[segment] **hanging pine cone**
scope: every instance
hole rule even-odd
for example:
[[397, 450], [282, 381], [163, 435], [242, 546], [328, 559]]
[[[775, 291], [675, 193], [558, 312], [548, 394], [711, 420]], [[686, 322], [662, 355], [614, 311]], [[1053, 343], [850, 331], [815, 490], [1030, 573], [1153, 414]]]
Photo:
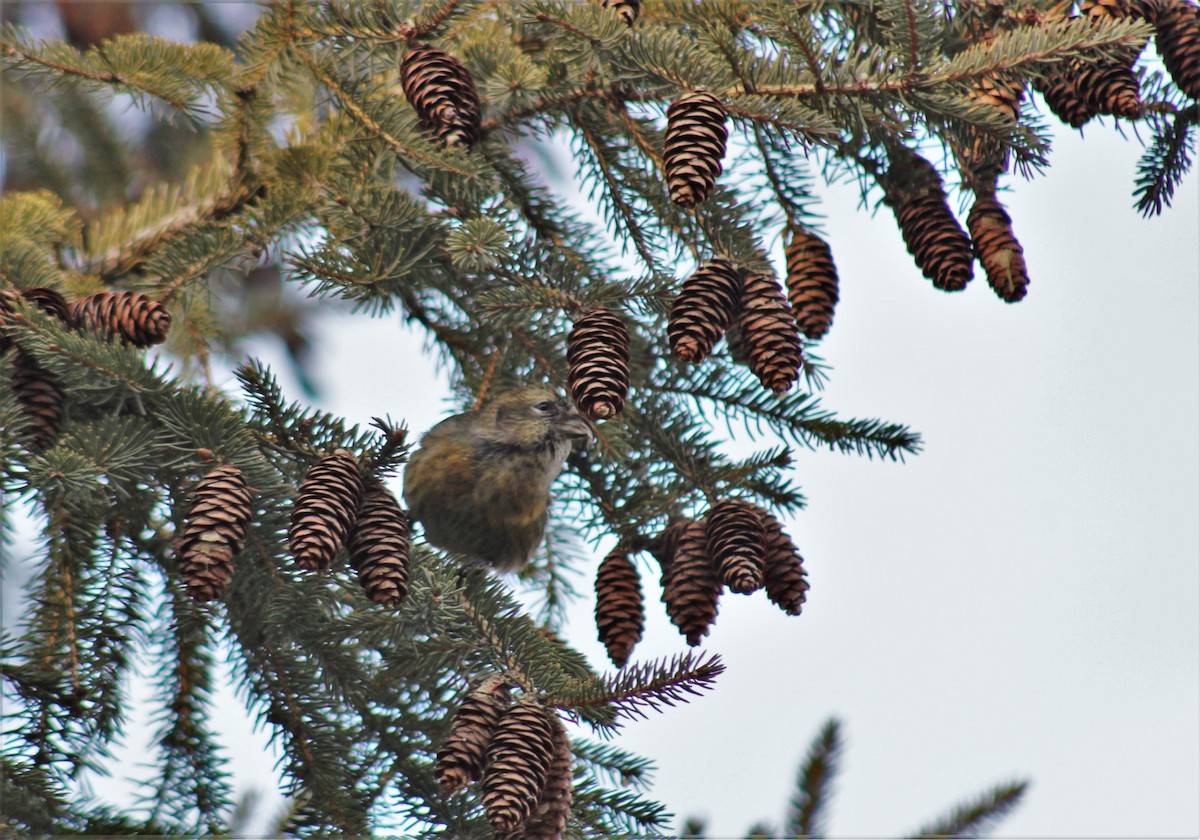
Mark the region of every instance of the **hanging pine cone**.
[[793, 227], [791, 240], [786, 250], [788, 297], [796, 323], [805, 336], [812, 340], [819, 340], [829, 331], [839, 295], [837, 273], [829, 246], [821, 238], [798, 227]]
[[331, 565], [338, 550], [343, 544], [354, 520], [363, 491], [363, 484], [354, 457], [344, 449], [321, 458], [308, 472], [301, 482], [291, 517], [289, 533], [289, 547], [299, 566], [307, 570], [325, 569]]
[[175, 540], [173, 550], [189, 595], [195, 600], [208, 601], [218, 599], [227, 587], [233, 572], [233, 559], [241, 550], [244, 543], [247, 525], [251, 518], [251, 492], [240, 471], [233, 465], [223, 464], [207, 472], [195, 485], [190, 495], [190, 503], [183, 526]]
[[707, 634], [717, 615], [721, 581], [707, 551], [707, 520], [703, 518], [689, 523], [680, 535], [671, 561], [664, 571], [662, 597], [669, 617], [687, 639], [689, 646], [695, 646]]
[[467, 784], [482, 777], [489, 743], [503, 714], [511, 702], [510, 690], [500, 675], [494, 675], [483, 680], [469, 693], [453, 717], [448, 735], [437, 753], [435, 772], [443, 796], [449, 796]]
[[615, 313], [605, 309], [595, 309], [585, 314], [574, 324], [567, 341], [568, 387], [575, 403], [583, 414], [592, 419], [609, 419], [622, 411], [630, 382], [630, 336], [624, 321]]
[[627, 25], [633, 26], [639, 15], [641, 7], [641, 0], [602, 0], [602, 6], [615, 12], [620, 15]]
[[664, 574], [670, 565], [675, 555], [680, 537], [692, 521], [681, 517], [672, 519], [663, 531], [650, 540], [647, 549], [657, 561]]
[[721, 174], [728, 133], [725, 125], [726, 111], [718, 98], [703, 89], [698, 89], [685, 94], [667, 108], [667, 125], [664, 144], [664, 165], [666, 178], [672, 201], [683, 207], [692, 207], [701, 204], [708, 198], [717, 177]]
[[551, 719], [553, 752], [546, 783], [538, 803], [524, 828], [523, 840], [560, 840], [570, 813], [573, 799], [573, 754], [565, 728], [556, 714]]
[[1029, 280], [1023, 256], [1023, 250], [1012, 230], [1011, 219], [994, 194], [984, 192], [978, 195], [968, 215], [967, 223], [976, 253], [985, 270], [989, 284], [999, 297], [1009, 303], [1017, 302], [1026, 296]]
[[803, 559], [794, 543], [784, 531], [781, 524], [769, 512], [763, 512], [763, 522], [765, 527], [764, 576], [764, 587], [769, 599], [790, 615], [800, 615], [809, 587], [803, 565]]
[[598, 569], [595, 584], [596, 598], [595, 617], [600, 641], [605, 645], [610, 659], [618, 669], [623, 667], [636, 644], [641, 639], [644, 626], [644, 608], [640, 577], [636, 568], [625, 552], [618, 547], [603, 560]]
[[521, 827], [531, 815], [547, 783], [549, 769], [554, 749], [553, 734], [547, 711], [527, 696], [510, 708], [500, 719], [487, 750], [487, 761], [482, 781], [482, 799], [488, 821], [497, 832], [512, 832]]
[[972, 277], [972, 258], [970, 240], [958, 223], [948, 205], [940, 176], [931, 164], [913, 152], [905, 150], [893, 155], [893, 164], [885, 180], [885, 200], [892, 208], [907, 247], [925, 276], [932, 280], [935, 287], [944, 291], [961, 291]]
[[770, 274], [752, 274], [746, 278], [740, 302], [738, 325], [744, 343], [750, 369], [767, 389], [780, 393], [787, 391], [798, 378], [801, 361], [801, 349], [798, 331], [794, 318], [778, 282]]
[[1040, 77], [1033, 77], [1031, 84], [1042, 96], [1047, 106], [1060, 120], [1074, 128], [1079, 128], [1099, 113], [1094, 104], [1077, 90], [1073, 76], [1078, 73], [1077, 64], [1069, 63], [1044, 70]]
[[1153, 20], [1155, 27], [1157, 48], [1171, 77], [1179, 89], [1191, 99], [1200, 99], [1200, 8], [1183, 0], [1161, 0], [1153, 7]]
[[369, 600], [384, 607], [397, 607], [407, 593], [409, 573], [409, 521], [393, 494], [378, 480], [372, 479], [365, 489], [349, 539], [348, 550], [351, 567], [357, 572], [359, 582]]
[[26, 420], [25, 432], [32, 440], [34, 447], [41, 448], [48, 445], [60, 430], [63, 414], [64, 391], [57, 377], [40, 366], [32, 355], [19, 350], [14, 357], [11, 376], [11, 383], [14, 396], [24, 412]]
[[741, 294], [742, 281], [741, 274], [732, 261], [724, 257], [715, 257], [694, 272], [684, 283], [672, 307], [668, 323], [668, 338], [673, 351], [680, 360], [687, 362], [700, 362], [711, 352], [716, 342], [732, 323], [736, 315]]
[[447, 146], [463, 145], [470, 146], [478, 139], [481, 120], [481, 103], [472, 78], [464, 65], [456, 58], [443, 50], [425, 45], [418, 45], [409, 49], [400, 64], [400, 80], [404, 94], [413, 107], [423, 127], [434, 132], [437, 139]]
[[96, 293], [75, 301], [71, 306], [71, 320], [78, 327], [115, 335], [136, 347], [147, 347], [164, 341], [171, 323], [171, 316], [161, 302], [152, 300], [142, 293], [130, 291]]
[[752, 504], [739, 500], [723, 500], [711, 508], [707, 517], [706, 542], [708, 555], [715, 566], [722, 581], [731, 591], [741, 594], [748, 594], [762, 587], [764, 568], [764, 545], [765, 533], [760, 510]]
[[71, 319], [68, 305], [62, 295], [56, 291], [43, 287], [36, 287], [20, 292], [8, 289], [0, 291], [0, 354], [2, 354], [13, 344], [4, 331], [4, 321], [13, 313], [22, 300], [32, 303], [44, 312], [57, 318], [65, 323], [70, 323]]

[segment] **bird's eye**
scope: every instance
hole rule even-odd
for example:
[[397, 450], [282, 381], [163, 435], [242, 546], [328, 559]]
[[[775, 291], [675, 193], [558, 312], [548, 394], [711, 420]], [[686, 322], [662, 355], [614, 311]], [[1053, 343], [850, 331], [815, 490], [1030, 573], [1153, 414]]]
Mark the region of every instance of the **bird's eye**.
[[548, 414], [553, 412], [555, 408], [555, 402], [548, 400], [537, 403], [535, 406], [536, 410], [541, 413]]

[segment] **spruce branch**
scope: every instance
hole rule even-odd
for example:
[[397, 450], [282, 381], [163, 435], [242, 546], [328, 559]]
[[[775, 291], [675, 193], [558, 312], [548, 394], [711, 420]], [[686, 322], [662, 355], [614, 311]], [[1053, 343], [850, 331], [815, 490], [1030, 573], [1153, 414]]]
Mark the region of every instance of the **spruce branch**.
[[616, 713], [616, 719], [648, 716], [647, 711], [658, 711], [681, 702], [686, 702], [708, 690], [725, 668], [719, 656], [689, 650], [666, 661], [656, 660], [630, 665], [615, 675], [603, 677], [597, 684], [581, 686], [573, 692], [552, 695], [546, 699], [549, 704], [561, 709], [574, 711], [585, 716], [604, 707], [611, 707]]
[[1144, 217], [1161, 214], [1162, 210], [1170, 205], [1175, 191], [1190, 169], [1194, 154], [1196, 126], [1200, 118], [1200, 106], [1194, 103], [1170, 119], [1164, 116], [1153, 119], [1153, 136], [1139, 161], [1134, 193], [1136, 207]]
[[834, 781], [838, 773], [842, 743], [840, 722], [835, 718], [830, 718], [822, 727], [819, 733], [810, 746], [808, 753], [802, 764], [797, 781], [797, 790], [790, 802], [784, 824], [784, 834], [788, 836], [819, 838], [825, 836], [825, 824]]
[[1029, 782], [1024, 780], [994, 786], [976, 797], [956, 806], [948, 813], [909, 836], [920, 838], [967, 838], [980, 836], [1005, 817], [1019, 804], [1028, 788]]

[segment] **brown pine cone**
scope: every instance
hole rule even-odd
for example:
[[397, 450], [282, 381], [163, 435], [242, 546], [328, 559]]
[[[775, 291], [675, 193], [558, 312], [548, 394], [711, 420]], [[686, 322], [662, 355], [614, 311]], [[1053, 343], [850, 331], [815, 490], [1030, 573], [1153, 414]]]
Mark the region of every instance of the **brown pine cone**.
[[369, 600], [384, 607], [397, 607], [407, 594], [410, 562], [408, 518], [389, 489], [373, 478], [366, 486], [349, 539], [348, 550], [351, 567], [357, 572], [358, 580]]
[[609, 419], [622, 411], [630, 382], [630, 336], [624, 321], [614, 312], [604, 309], [593, 309], [575, 322], [567, 340], [568, 386], [574, 402], [583, 414], [592, 419]]
[[443, 796], [449, 796], [470, 782], [482, 778], [488, 747], [500, 719], [511, 702], [510, 690], [501, 676], [495, 675], [484, 679], [470, 692], [452, 718], [449, 733], [437, 753], [435, 772]]
[[556, 714], [550, 717], [553, 734], [553, 752], [546, 783], [534, 812], [524, 826], [523, 840], [557, 840], [561, 837], [570, 814], [573, 797], [573, 756], [566, 730]]
[[1073, 79], [1079, 72], [1077, 63], [1068, 62], [1064, 65], [1057, 65], [1053, 68], [1044, 70], [1041, 77], [1034, 77], [1031, 81], [1032, 87], [1041, 94], [1047, 106], [1060, 120], [1074, 128], [1079, 128], [1099, 113], [1092, 102], [1078, 91]]
[[620, 15], [627, 25], [633, 26], [640, 13], [641, 5], [641, 0], [602, 0], [602, 7], [613, 10]]
[[251, 515], [251, 492], [240, 471], [233, 465], [223, 464], [207, 472], [196, 484], [190, 493], [190, 503], [183, 525], [174, 542], [173, 550], [189, 595], [198, 602], [218, 599], [227, 587], [233, 572], [233, 559], [242, 549]]
[[547, 710], [530, 697], [524, 697], [501, 717], [487, 750], [487, 761], [482, 780], [482, 799], [488, 821], [497, 832], [512, 832], [523, 826], [532, 814], [546, 785], [554, 748], [553, 733]]
[[786, 392], [797, 379], [802, 358], [798, 329], [783, 292], [775, 278], [767, 274], [752, 274], [745, 279], [738, 316], [739, 332], [744, 342], [750, 370], [757, 376], [764, 387], [776, 393]]
[[1142, 116], [1143, 104], [1140, 99], [1140, 86], [1130, 63], [1108, 59], [1103, 59], [1092, 63], [1079, 65], [1078, 74], [1072, 79], [1076, 93], [1086, 101], [1088, 110], [1096, 113], [1112, 115], [1126, 119], [1136, 119]]
[[711, 508], [707, 517], [706, 541], [708, 554], [722, 581], [731, 591], [741, 594], [748, 594], [762, 587], [763, 581], [765, 535], [761, 512], [756, 506], [740, 500], [723, 500]]
[[685, 94], [667, 108], [667, 125], [664, 144], [664, 162], [665, 174], [672, 201], [683, 207], [692, 207], [703, 203], [708, 197], [723, 168], [722, 161], [725, 153], [728, 134], [725, 124], [726, 112], [719, 99], [702, 88]]
[[672, 307], [668, 323], [668, 338], [674, 354], [681, 360], [687, 362], [700, 362], [711, 352], [716, 342], [733, 322], [737, 312], [742, 289], [741, 273], [732, 261], [725, 257], [714, 257], [694, 272], [684, 283]]
[[636, 567], [624, 551], [618, 547], [603, 560], [598, 569], [595, 584], [596, 598], [595, 617], [600, 641], [605, 645], [610, 659], [617, 668], [624, 667], [633, 649], [642, 636], [644, 625], [644, 606], [640, 578]]
[[163, 342], [166, 338], [171, 322], [171, 316], [161, 302], [153, 300], [140, 292], [122, 291], [96, 293], [75, 301], [71, 306], [71, 321], [78, 327], [115, 335], [134, 346], [146, 347]]
[[48, 314], [56, 317], [65, 323], [71, 323], [69, 307], [61, 294], [49, 288], [36, 287], [20, 292], [10, 289], [0, 290], [0, 354], [4, 353], [13, 343], [4, 332], [4, 323], [7, 317], [13, 313], [22, 300], [32, 303]]
[[1009, 303], [1017, 302], [1026, 296], [1029, 280], [1023, 256], [1023, 250], [1012, 230], [1011, 219], [994, 194], [985, 192], [978, 195], [969, 213], [967, 222], [976, 254], [985, 269], [989, 284], [999, 297]]
[[404, 94], [415, 110], [423, 127], [434, 132], [437, 139], [447, 146], [463, 145], [470, 146], [479, 138], [481, 118], [481, 103], [472, 78], [464, 65], [455, 57], [441, 49], [425, 45], [417, 45], [408, 50], [400, 64], [400, 80]]
[[1200, 8], [1184, 0], [1161, 0], [1154, 7], [1153, 21], [1155, 26], [1157, 48], [1171, 77], [1179, 89], [1191, 99], [1200, 99]]
[[972, 277], [972, 257], [970, 239], [960, 226], [949, 207], [940, 176], [930, 163], [908, 149], [893, 154], [893, 164], [885, 179], [885, 202], [892, 207], [907, 248], [926, 277], [932, 280], [935, 287], [944, 291], [961, 291]]
[[794, 543], [784, 531], [777, 519], [768, 512], [764, 512], [765, 540], [764, 586], [769, 599], [790, 615], [800, 615], [809, 587], [803, 565], [803, 559]]
[[829, 331], [839, 295], [837, 273], [829, 246], [821, 238], [798, 227], [793, 227], [791, 240], [786, 250], [788, 298], [798, 327], [810, 340], [819, 340]]
[[971, 94], [974, 99], [982, 104], [998, 111], [1006, 121], [1015, 125], [1020, 119], [1020, 103], [1024, 93], [1024, 84], [1021, 78], [1011, 74], [999, 73], [993, 76], [985, 76], [980, 78], [973, 84]]
[[662, 584], [662, 599], [671, 620], [686, 638], [690, 646], [698, 645], [702, 637], [707, 635], [717, 615], [721, 581], [707, 550], [707, 520], [703, 518], [689, 523], [680, 534], [672, 560], [664, 570]]
[[11, 375], [11, 384], [14, 396], [24, 412], [26, 423], [24, 431], [30, 437], [35, 448], [42, 448], [49, 445], [61, 428], [63, 416], [64, 390], [58, 378], [41, 366], [32, 355], [18, 349], [14, 357]]
[[363, 492], [363, 483], [354, 457], [344, 449], [320, 458], [302, 480], [292, 512], [289, 533], [289, 547], [299, 566], [308, 571], [328, 568], [347, 537]]

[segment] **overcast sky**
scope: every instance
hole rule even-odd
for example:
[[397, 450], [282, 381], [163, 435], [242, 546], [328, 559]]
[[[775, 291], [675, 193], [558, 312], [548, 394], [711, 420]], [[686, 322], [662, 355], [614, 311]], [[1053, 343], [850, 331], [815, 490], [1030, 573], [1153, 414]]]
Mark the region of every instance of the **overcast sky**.
[[[924, 435], [926, 451], [902, 465], [801, 450], [794, 473], [811, 503], [788, 527], [805, 556], [812, 588], [802, 617], [787, 617], [762, 596], [724, 596], [717, 624], [703, 649], [721, 654], [728, 669], [711, 694], [627, 728], [619, 744], [657, 759], [656, 795], [681, 816], [707, 816], [713, 835], [738, 835], [758, 819], [779, 825], [800, 758], [822, 721], [840, 716], [848, 742], [830, 823], [833, 836], [886, 836], [910, 830], [996, 782], [1022, 777], [1034, 782], [1023, 806], [1000, 827], [1000, 836], [1195, 836], [1200, 834], [1200, 204], [1194, 175], [1162, 218], [1142, 220], [1129, 195], [1140, 146], [1122, 141], [1110, 126], [1091, 125], [1085, 140], [1061, 131], [1048, 175], [1004, 195], [1033, 280], [1026, 301], [1006, 306], [988, 287], [981, 271], [964, 294], [939, 293], [916, 270], [887, 209], [870, 218], [849, 185], [828, 191], [825, 230], [841, 275], [841, 303], [821, 351], [833, 368], [824, 404], [845, 417], [880, 417], [909, 424]], [[316, 343], [321, 406], [362, 424], [386, 412], [421, 431], [450, 411], [445, 386], [420, 354], [421, 339], [390, 320], [330, 317]], [[239, 784], [271, 785], [273, 760], [231, 699], [222, 722]], [[663, 613], [647, 563], [648, 627], [634, 659], [671, 655], [687, 647]], [[573, 611], [565, 634], [600, 667], [607, 666], [586, 596]], [[131, 765], [97, 788], [120, 803], [129, 789], [119, 778]], [[381, 378], [371, 359], [388, 358], [403, 377]], [[132, 736], [120, 755], [139, 761], [145, 745]], [[289, 399], [302, 395], [277, 363]]]

